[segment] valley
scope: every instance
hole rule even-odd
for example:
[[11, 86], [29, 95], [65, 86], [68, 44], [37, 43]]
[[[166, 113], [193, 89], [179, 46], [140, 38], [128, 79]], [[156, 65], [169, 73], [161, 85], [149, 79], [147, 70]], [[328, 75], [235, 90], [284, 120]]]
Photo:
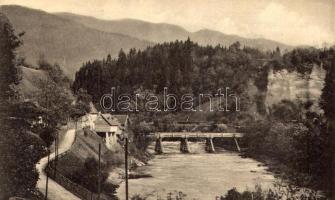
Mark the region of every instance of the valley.
[[330, 179], [334, 173], [334, 167], [335, 95], [335, 46], [296, 46], [262, 38], [247, 38], [204, 28], [191, 31], [181, 26], [163, 22], [157, 23], [129, 18], [108, 20], [67, 12], [48, 12], [19, 5], [3, 5], [0, 1], [0, 151], [4, 162], [0, 162], [0, 199], [19, 198], [38, 200], [78, 199], [91, 200], [128, 199], [135, 200], [208, 200], [212, 199], [229, 200], [332, 199], [335, 180]]

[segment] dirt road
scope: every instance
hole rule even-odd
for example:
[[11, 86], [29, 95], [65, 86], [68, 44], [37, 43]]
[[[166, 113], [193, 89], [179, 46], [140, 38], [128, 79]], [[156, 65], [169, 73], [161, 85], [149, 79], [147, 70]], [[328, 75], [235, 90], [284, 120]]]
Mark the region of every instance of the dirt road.
[[[49, 177], [48, 182], [48, 199], [53, 200], [80, 200], [80, 198], [79, 198], [51, 179]], [[40, 160], [38, 164], [36, 164], [36, 169], [38, 170], [39, 174], [39, 179], [37, 183], [37, 188], [44, 194], [45, 194], [46, 184], [46, 173], [42, 170], [46, 167], [48, 158], [47, 159], [47, 156]], [[66, 151], [70, 149], [74, 141], [75, 137], [75, 129], [69, 129], [65, 134], [64, 138], [59, 143], [59, 154], [61, 154]], [[51, 160], [55, 158], [55, 154], [53, 153], [49, 155]]]

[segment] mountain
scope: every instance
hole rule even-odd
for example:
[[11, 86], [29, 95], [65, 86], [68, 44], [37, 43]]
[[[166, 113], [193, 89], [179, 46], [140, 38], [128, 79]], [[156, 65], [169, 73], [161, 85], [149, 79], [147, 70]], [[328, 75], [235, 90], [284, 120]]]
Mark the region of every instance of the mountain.
[[103, 20], [92, 17], [85, 16], [68, 13], [57, 13], [57, 15], [65, 19], [72, 20], [88, 27], [103, 31], [123, 34], [157, 43], [178, 40], [184, 40], [190, 37], [193, 41], [197, 42], [201, 45], [215, 45], [220, 44], [224, 46], [228, 46], [237, 41], [244, 45], [257, 48], [263, 50], [272, 50], [278, 47], [283, 50], [287, 49], [288, 51], [294, 47], [274, 41], [261, 38], [253, 39], [246, 38], [235, 35], [230, 35], [207, 29], [203, 29], [196, 32], [189, 32], [183, 28], [178, 26], [164, 23], [153, 23], [132, 19], [110, 20]]
[[115, 57], [121, 48], [125, 50], [132, 48], [137, 48], [142, 49], [153, 43], [136, 38], [130, 36], [93, 29], [71, 20], [65, 19], [56, 15], [39, 10], [18, 6], [0, 6], [0, 12], [4, 13], [9, 19], [17, 33], [25, 31], [23, 38], [24, 44], [20, 49], [18, 53], [24, 55], [28, 63], [35, 65], [42, 56], [48, 61], [52, 63], [57, 62], [62, 66], [64, 71], [69, 77], [73, 77], [75, 73], [85, 61], [104, 57], [109, 53]]
[[163, 23], [152, 23], [133, 19], [111, 20], [102, 20], [91, 17], [65, 13], [49, 13], [39, 10], [13, 5], [5, 5], [0, 7], [0, 12], [4, 13], [9, 19], [17, 33], [25, 32], [23, 37], [24, 45], [20, 48], [18, 53], [24, 56], [28, 64], [36, 65], [42, 56], [50, 63], [59, 63], [64, 71], [69, 77], [73, 78], [74, 74], [81, 66], [86, 61], [105, 57], [109, 52], [114, 58], [122, 47], [126, 52], [131, 48], [143, 49], [155, 43], [179, 40], [184, 40], [188, 37], [202, 45], [215, 45], [219, 44], [227, 46], [239, 40], [242, 45], [254, 47], [264, 50], [274, 49], [278, 46], [282, 49], [290, 49], [293, 47], [277, 42], [264, 39], [249, 39], [234, 35], [228, 35], [217, 31], [209, 30], [202, 30], [195, 32], [189, 32], [181, 27], [174, 25]]
[[231, 35], [225, 34], [220, 32], [207, 29], [203, 29], [193, 33], [190, 37], [192, 40], [197, 42], [201, 45], [215, 45], [220, 44], [224, 46], [228, 46], [237, 41], [239, 41], [242, 45], [256, 48], [263, 51], [276, 49], [278, 46], [282, 51], [294, 49], [293, 48], [293, 47], [282, 43], [271, 40], [261, 38], [255, 39], [246, 38], [239, 36], [235, 35]]
[[92, 28], [106, 32], [110, 32], [122, 34], [131, 36], [150, 41], [157, 43], [160, 43], [168, 41], [174, 41], [178, 39], [186, 40], [190, 33], [181, 27], [174, 25], [163, 23], [152, 23], [144, 21], [132, 19], [108, 20], [103, 20], [92, 17], [80, 15], [69, 13], [57, 13], [57, 15], [66, 19], [72, 20], [88, 27]]

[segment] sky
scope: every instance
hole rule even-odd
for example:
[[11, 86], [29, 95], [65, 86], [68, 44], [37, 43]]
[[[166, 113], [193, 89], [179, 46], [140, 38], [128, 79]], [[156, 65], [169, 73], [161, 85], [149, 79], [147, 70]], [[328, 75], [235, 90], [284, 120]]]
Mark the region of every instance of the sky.
[[71, 12], [77, 14], [93, 16], [97, 18], [106, 19], [115, 19], [132, 18], [157, 23], [166, 23], [175, 24], [181, 26], [187, 30], [193, 32], [202, 29], [210, 29], [220, 31], [227, 34], [234, 34], [250, 38], [257, 38], [261, 37], [278, 41], [292, 45], [308, 45], [321, 46], [325, 43], [335, 44], [335, 0], [229, 0], [55, 0], [0, 0], [0, 5], [9, 4], [15, 4], [43, 10], [49, 12]]

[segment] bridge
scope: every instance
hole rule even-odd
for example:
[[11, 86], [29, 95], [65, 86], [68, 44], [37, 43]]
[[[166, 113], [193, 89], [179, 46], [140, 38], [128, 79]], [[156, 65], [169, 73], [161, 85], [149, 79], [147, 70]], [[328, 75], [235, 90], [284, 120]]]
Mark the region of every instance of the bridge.
[[206, 151], [210, 153], [214, 153], [215, 151], [214, 145], [213, 142], [213, 138], [232, 138], [234, 141], [237, 149], [240, 153], [240, 149], [237, 138], [241, 138], [245, 135], [242, 133], [225, 133], [203, 132], [157, 132], [156, 134], [155, 132], [156, 141], [155, 148], [155, 152], [159, 154], [163, 153], [163, 147], [162, 143], [164, 138], [169, 138], [180, 139], [181, 143], [180, 147], [180, 151], [184, 153], [189, 153], [190, 151], [189, 145], [188, 142], [188, 138], [193, 138], [206, 139], [206, 148], [205, 146]]

